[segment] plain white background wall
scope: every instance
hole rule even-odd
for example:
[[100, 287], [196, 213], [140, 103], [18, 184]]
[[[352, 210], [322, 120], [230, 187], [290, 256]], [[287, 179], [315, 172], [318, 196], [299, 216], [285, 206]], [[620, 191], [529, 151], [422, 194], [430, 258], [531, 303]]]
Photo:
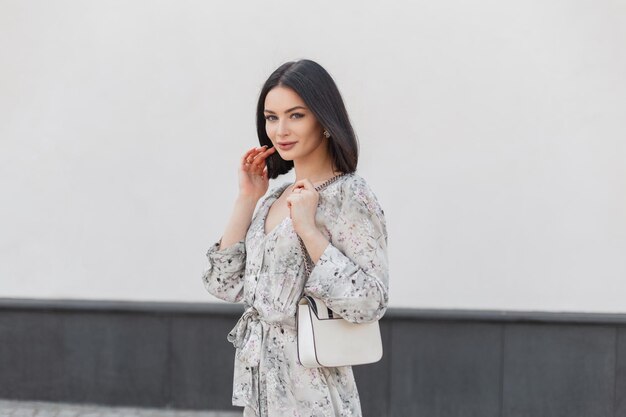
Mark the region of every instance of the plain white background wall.
[[[220, 302], [205, 291], [201, 281], [207, 247], [221, 236], [237, 193], [237, 165], [242, 152], [258, 143], [253, 120], [257, 95], [266, 77], [284, 61], [309, 57], [326, 67], [339, 85], [361, 144], [359, 174], [368, 180], [384, 208], [388, 224], [392, 307], [612, 312], [626, 312], [626, 127], [624, 114], [626, 95], [626, 9], [623, 2], [572, 1], [530, 2], [322, 1], [307, 5], [286, 1], [205, 2], [201, 1], [14, 1], [0, 0], [0, 297]], [[270, 182], [270, 188], [293, 178], [291, 173]]]

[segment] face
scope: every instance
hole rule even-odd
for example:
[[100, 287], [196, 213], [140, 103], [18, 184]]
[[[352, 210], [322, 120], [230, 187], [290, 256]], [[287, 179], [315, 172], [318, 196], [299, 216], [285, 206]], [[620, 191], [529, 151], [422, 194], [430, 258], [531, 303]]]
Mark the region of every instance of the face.
[[[266, 133], [282, 158], [286, 160], [293, 160], [314, 154], [323, 154], [327, 150], [322, 126], [297, 93], [289, 87], [277, 86], [268, 92], [265, 101], [264, 109]], [[280, 143], [291, 143], [296, 142], [288, 147], [282, 147]]]

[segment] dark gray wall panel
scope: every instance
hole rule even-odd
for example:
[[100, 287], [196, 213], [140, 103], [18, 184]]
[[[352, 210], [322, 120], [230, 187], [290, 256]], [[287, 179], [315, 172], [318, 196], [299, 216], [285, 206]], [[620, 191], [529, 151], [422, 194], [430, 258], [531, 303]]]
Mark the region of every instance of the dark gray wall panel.
[[503, 416], [510, 417], [613, 417], [613, 408], [616, 358], [615, 357], [616, 335], [614, 327], [599, 326], [528, 324], [508, 324], [505, 331]]
[[145, 314], [133, 315], [86, 312], [82, 314], [65, 313], [55, 313], [62, 318], [63, 326], [64, 350], [66, 357], [67, 374], [66, 379], [70, 388], [66, 398], [73, 401], [148, 406], [163, 406], [167, 405], [169, 378], [168, 360], [169, 340], [167, 317], [158, 314], [152, 315]]
[[172, 318], [171, 325], [171, 341], [172, 345], [171, 368], [172, 379], [171, 383], [172, 407], [179, 408], [225, 410], [234, 410], [241, 411], [242, 407], [233, 407], [231, 404], [235, 348], [226, 338], [228, 333], [235, 325], [238, 319], [234, 316], [218, 316], [212, 317], [204, 316], [177, 316]]
[[[426, 417], [451, 416], [551, 417], [555, 416], [626, 417], [626, 315], [608, 314], [389, 309], [380, 323], [385, 353], [381, 362], [353, 367], [365, 417]], [[115, 405], [230, 410], [242, 410], [230, 405], [235, 348], [225, 338], [243, 311], [243, 306], [230, 304], [133, 302], [78, 300], [30, 300], [0, 299], [0, 398], [97, 403]]]
[[381, 336], [383, 343], [383, 356], [380, 361], [372, 364], [360, 365], [352, 367], [359, 393], [363, 415], [363, 417], [384, 417], [388, 415], [389, 402], [390, 374], [392, 350], [390, 343], [391, 341], [391, 322], [384, 317], [379, 323], [381, 332]]
[[50, 400], [67, 397], [69, 388], [65, 376], [68, 367], [64, 353], [64, 343], [62, 319], [56, 315], [50, 316], [42, 315], [38, 312], [0, 312], [0, 397], [5, 398], [29, 400], [33, 399]]
[[618, 339], [616, 352], [617, 356], [616, 378], [615, 403], [615, 417], [626, 417], [626, 327], [620, 326], [617, 330], [617, 337]]
[[500, 413], [501, 383], [500, 375], [501, 363], [501, 346], [502, 324], [494, 324], [439, 322], [419, 322], [399, 320], [392, 324], [391, 405], [391, 416], [440, 417], [498, 417]]
[[60, 312], [43, 314], [4, 312], [0, 317], [0, 397], [15, 399], [32, 399], [128, 405], [164, 405], [166, 383], [169, 377], [167, 367], [168, 333], [162, 317], [144, 315], [134, 316], [83, 312], [79, 314]]

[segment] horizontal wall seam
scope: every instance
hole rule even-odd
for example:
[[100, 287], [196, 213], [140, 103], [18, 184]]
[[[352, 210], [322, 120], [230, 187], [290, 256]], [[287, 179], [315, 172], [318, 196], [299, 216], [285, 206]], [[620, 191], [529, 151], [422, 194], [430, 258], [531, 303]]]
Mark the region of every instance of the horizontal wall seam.
[[[125, 301], [111, 300], [45, 299], [0, 298], [0, 310], [68, 311], [115, 312], [126, 313], [130, 312], [152, 314], [159, 314], [163, 313], [189, 315], [199, 314], [224, 315], [228, 316], [241, 314], [244, 310], [244, 305], [240, 303], [216, 303], [212, 302], [202, 303]], [[626, 313], [553, 312], [535, 311], [478, 310], [458, 309], [428, 309], [394, 308], [389, 307], [382, 320], [390, 319], [399, 320], [427, 320], [493, 322], [530, 322], [588, 324], [626, 324]]]

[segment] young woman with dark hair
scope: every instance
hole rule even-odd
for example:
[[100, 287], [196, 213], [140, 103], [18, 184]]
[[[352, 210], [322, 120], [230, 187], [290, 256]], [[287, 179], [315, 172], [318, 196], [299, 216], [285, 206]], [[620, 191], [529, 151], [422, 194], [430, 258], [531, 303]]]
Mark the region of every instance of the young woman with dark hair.
[[[303, 294], [321, 298], [331, 310], [353, 323], [365, 323], [380, 319], [388, 307], [388, 284], [387, 230], [383, 209], [365, 179], [357, 174], [358, 144], [337, 86], [326, 70], [314, 61], [305, 59], [283, 64], [272, 73], [262, 88], [257, 107], [257, 131], [261, 147], [250, 148], [241, 158], [238, 169], [239, 193], [230, 220], [221, 238], [210, 246], [206, 254], [208, 265], [203, 274], [203, 282], [208, 292], [222, 300], [245, 304], [245, 312], [226, 337], [236, 348], [232, 404], [244, 407], [244, 417], [319, 416], [361, 416], [361, 405], [351, 366], [306, 368], [299, 363], [297, 355], [295, 316], [298, 301]], [[286, 182], [272, 189], [254, 212], [257, 203], [267, 192], [270, 180], [288, 172], [294, 167], [296, 180], [293, 184]], [[306, 277], [305, 258], [312, 262], [310, 277]], [[303, 241], [307, 253], [303, 253], [298, 238]]]

